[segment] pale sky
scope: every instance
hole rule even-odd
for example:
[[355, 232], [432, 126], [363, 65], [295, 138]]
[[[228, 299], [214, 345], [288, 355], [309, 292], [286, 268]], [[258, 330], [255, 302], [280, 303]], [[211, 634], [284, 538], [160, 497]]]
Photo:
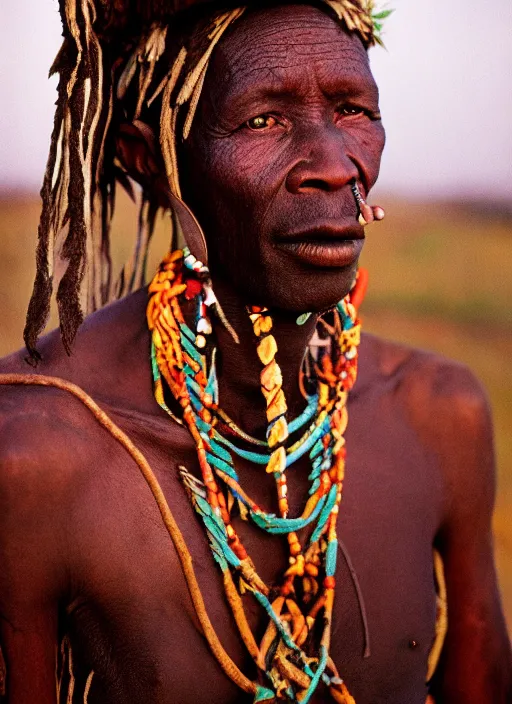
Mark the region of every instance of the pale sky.
[[[477, 0], [390, 0], [396, 12], [387, 20], [385, 38], [387, 51], [375, 47], [371, 54], [373, 69], [381, 89], [381, 105], [388, 137], [380, 183], [381, 190], [423, 196], [475, 196], [512, 199], [512, 0], [494, 0], [490, 4]], [[56, 80], [47, 81], [47, 71], [60, 45], [60, 24], [55, 0], [3, 0], [0, 4], [0, 86], [2, 101], [0, 116], [0, 187], [38, 189], [44, 169], [53, 117]]]

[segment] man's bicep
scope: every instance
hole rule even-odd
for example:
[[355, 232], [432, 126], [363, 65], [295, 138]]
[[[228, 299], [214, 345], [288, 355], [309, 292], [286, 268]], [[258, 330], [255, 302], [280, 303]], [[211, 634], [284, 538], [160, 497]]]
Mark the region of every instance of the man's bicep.
[[440, 419], [445, 425], [438, 438], [446, 485], [446, 512], [438, 537], [438, 545], [444, 561], [448, 607], [448, 631], [436, 684], [437, 701], [455, 704], [505, 704], [509, 701], [511, 677], [510, 649], [502, 612], [494, 562], [492, 532], [491, 526], [495, 495], [495, 470], [492, 423], [490, 411], [485, 395], [470, 373], [463, 372], [453, 381], [455, 388], [449, 408], [445, 408]]
[[[7, 521], [0, 521], [0, 641], [5, 669], [2, 704], [32, 704], [36, 701], [40, 704], [54, 704], [56, 700], [56, 683], [57, 621], [58, 607], [51, 567], [45, 574], [43, 563], [45, 547], [34, 539], [31, 546], [27, 535], [12, 528], [8, 533]], [[51, 564], [51, 555], [47, 555], [48, 563]]]
[[438, 671], [435, 678], [433, 690], [438, 704], [445, 702], [452, 704], [508, 704], [512, 699], [512, 678], [510, 646], [502, 611], [494, 564], [491, 534], [489, 530], [484, 534], [475, 534], [472, 540], [468, 541], [469, 534], [457, 537], [452, 533], [442, 546], [442, 554], [445, 570], [448, 611], [448, 630]]
[[53, 704], [56, 700], [55, 670], [56, 666], [58, 603], [66, 584], [64, 563], [61, 519], [58, 508], [61, 498], [58, 486], [43, 463], [43, 446], [40, 442], [35, 449], [30, 439], [34, 437], [35, 430], [27, 435], [28, 441], [16, 437], [11, 424], [4, 422], [0, 430], [0, 643], [6, 668], [6, 704], [26, 704], [30, 703]]
[[[46, 575], [40, 559], [44, 554], [44, 546], [40, 544], [36, 549], [41, 550], [42, 556], [37, 556], [32, 552], [35, 545], [24, 544], [27, 536], [11, 530], [10, 535], [6, 535], [6, 521], [0, 521], [0, 641], [5, 668], [4, 679], [4, 698], [0, 698], [2, 704], [55, 704], [56, 700], [56, 667], [58, 607], [51, 567]], [[51, 564], [51, 554], [47, 561]], [[18, 553], [21, 559], [16, 559]]]

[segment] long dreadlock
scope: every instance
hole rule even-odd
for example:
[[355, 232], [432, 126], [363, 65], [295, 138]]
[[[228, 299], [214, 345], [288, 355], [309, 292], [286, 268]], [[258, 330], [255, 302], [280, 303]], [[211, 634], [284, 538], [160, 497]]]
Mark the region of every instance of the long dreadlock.
[[[138, 121], [147, 110], [159, 111], [160, 150], [171, 193], [180, 198], [177, 162], [177, 141], [188, 137], [213, 49], [226, 31], [245, 12], [232, 1], [186, 0], [59, 0], [64, 30], [64, 42], [50, 73], [59, 73], [58, 97], [49, 157], [41, 193], [42, 203], [36, 258], [37, 270], [24, 333], [24, 340], [32, 359], [38, 361], [37, 341], [48, 320], [51, 300], [55, 287], [62, 340], [68, 354], [85, 315], [143, 285], [145, 277], [145, 263], [159, 207], [148, 190], [142, 190], [136, 246], [131, 259], [114, 279], [110, 251], [110, 228], [114, 210], [117, 182], [129, 188], [128, 177], [116, 156], [115, 135], [121, 121]], [[379, 42], [380, 21], [387, 13], [373, 14], [373, 0], [316, 0], [317, 4], [333, 14], [349, 30], [358, 34], [367, 48]]]

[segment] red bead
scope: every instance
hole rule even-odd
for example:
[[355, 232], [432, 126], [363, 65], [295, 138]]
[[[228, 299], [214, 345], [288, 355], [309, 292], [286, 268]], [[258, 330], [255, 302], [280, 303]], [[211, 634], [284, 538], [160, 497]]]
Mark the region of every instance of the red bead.
[[191, 300], [198, 296], [202, 289], [202, 284], [198, 280], [190, 278], [186, 283], [187, 288], [185, 294], [186, 300]]
[[331, 576], [326, 576], [323, 583], [326, 589], [334, 589], [335, 587], [335, 578]]

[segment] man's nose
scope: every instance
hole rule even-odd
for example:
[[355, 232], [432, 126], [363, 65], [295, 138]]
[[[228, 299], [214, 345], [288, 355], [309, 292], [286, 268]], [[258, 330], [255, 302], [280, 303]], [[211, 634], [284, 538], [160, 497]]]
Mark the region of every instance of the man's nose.
[[338, 190], [360, 177], [356, 157], [350, 153], [345, 136], [337, 127], [333, 126], [328, 130], [319, 130], [308, 134], [303, 143], [301, 151], [307, 155], [299, 160], [289, 171], [286, 181], [287, 189], [293, 193], [305, 193], [319, 191], [329, 192]]

